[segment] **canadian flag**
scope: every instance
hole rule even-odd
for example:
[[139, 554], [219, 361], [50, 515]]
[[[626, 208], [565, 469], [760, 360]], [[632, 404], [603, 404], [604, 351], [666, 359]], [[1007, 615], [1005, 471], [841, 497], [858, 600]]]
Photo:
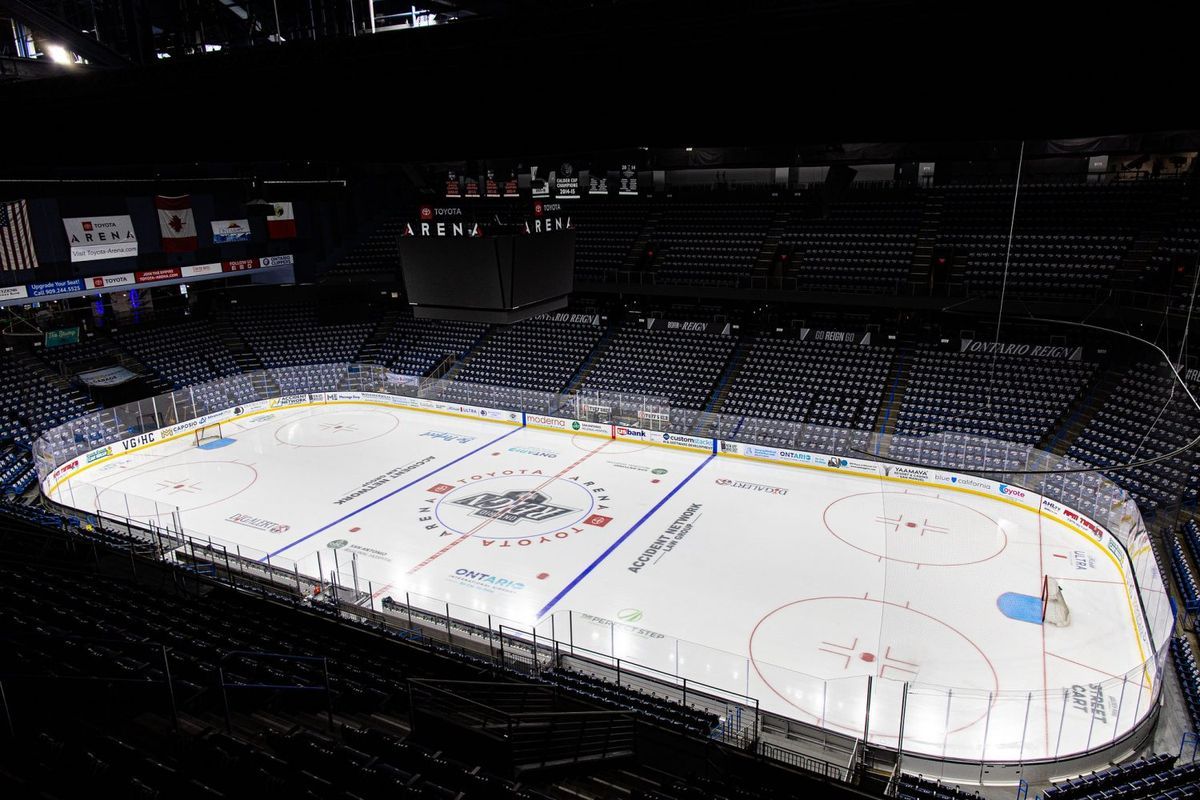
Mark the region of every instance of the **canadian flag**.
[[292, 202], [275, 202], [271, 213], [267, 217], [269, 237], [273, 239], [293, 238], [297, 236]]
[[156, 196], [155, 203], [158, 213], [162, 238], [163, 252], [188, 252], [197, 250], [197, 236], [189, 194], [180, 196]]

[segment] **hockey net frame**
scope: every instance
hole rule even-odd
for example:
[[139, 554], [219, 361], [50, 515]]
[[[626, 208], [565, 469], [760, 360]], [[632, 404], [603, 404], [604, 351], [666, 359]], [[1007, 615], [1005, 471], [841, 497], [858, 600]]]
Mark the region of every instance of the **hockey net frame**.
[[223, 438], [221, 426], [220, 422], [199, 426], [195, 431], [193, 445], [199, 447], [204, 443], [210, 441], [215, 441]]
[[1070, 623], [1070, 610], [1063, 595], [1061, 587], [1058, 581], [1048, 575], [1044, 575], [1042, 583], [1041, 599], [1042, 609], [1041, 617], [1043, 625], [1048, 624], [1058, 627], [1067, 627]]

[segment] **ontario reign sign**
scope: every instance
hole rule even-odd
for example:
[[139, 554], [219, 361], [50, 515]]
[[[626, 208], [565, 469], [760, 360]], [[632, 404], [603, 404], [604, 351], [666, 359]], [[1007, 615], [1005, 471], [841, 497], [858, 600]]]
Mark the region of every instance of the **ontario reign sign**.
[[576, 513], [580, 510], [551, 504], [547, 495], [536, 491], [525, 491], [515, 490], [500, 494], [484, 492], [461, 499], [450, 501], [451, 504], [474, 509], [473, 516], [491, 519], [511, 525], [526, 521], [545, 521], [554, 519], [570, 513]]

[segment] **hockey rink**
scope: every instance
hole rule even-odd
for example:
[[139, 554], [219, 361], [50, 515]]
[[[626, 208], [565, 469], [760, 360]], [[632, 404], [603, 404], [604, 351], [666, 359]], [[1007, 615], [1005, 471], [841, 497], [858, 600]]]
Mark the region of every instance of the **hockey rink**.
[[[92, 463], [55, 487], [51, 498], [68, 506], [149, 521], [174, 512], [186, 533], [312, 577], [336, 568], [347, 583], [353, 566], [362, 589], [429, 607], [447, 603], [457, 617], [546, 634], [597, 653], [755, 698], [765, 710], [893, 747], [900, 741], [903, 686], [909, 685], [903, 728], [904, 749], [954, 759], [1009, 761], [1050, 758], [1100, 747], [1128, 730], [1148, 712], [1154, 676], [1136, 669], [1147, 659], [1118, 563], [1095, 541], [1026, 507], [976, 493], [829, 470], [811, 469], [362, 403], [275, 410], [224, 423], [221, 438], [198, 447], [189, 436]], [[1069, 627], [1042, 625], [1038, 614], [1043, 575], [1059, 579], [1072, 616]]]

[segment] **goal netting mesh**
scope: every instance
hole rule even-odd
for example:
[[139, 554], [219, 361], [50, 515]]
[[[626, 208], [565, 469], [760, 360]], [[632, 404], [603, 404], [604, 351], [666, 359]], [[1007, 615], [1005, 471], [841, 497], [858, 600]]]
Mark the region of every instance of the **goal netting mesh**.
[[1042, 595], [1042, 623], [1062, 627], [1070, 624], [1070, 612], [1058, 581], [1050, 576], [1045, 576], [1043, 580]]
[[194, 444], [198, 446], [206, 442], [218, 440], [222, 438], [221, 426], [220, 423], [209, 424], [202, 426], [196, 430]]

